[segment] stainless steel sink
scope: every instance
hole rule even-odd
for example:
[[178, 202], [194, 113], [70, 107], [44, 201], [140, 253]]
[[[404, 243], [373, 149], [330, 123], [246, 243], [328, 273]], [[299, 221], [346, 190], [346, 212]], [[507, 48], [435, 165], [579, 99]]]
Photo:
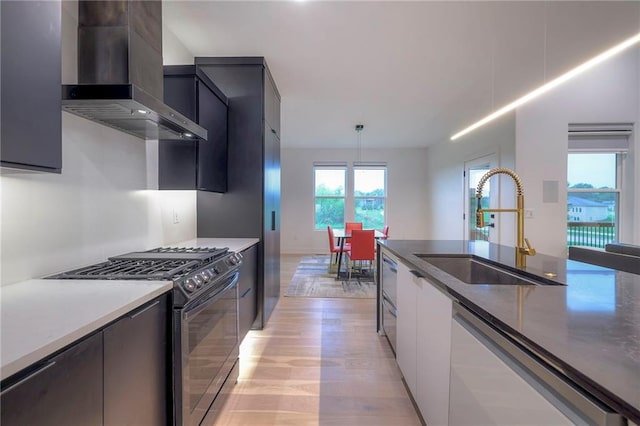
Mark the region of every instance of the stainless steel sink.
[[422, 254], [416, 254], [416, 256], [422, 259], [467, 284], [515, 285], [548, 285], [553, 283], [527, 278], [486, 263], [470, 255], [444, 255]]

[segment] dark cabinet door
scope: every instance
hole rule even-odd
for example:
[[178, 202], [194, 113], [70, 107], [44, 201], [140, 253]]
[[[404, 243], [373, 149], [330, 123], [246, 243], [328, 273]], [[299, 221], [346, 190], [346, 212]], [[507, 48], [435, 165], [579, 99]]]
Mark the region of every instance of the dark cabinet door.
[[53, 172], [60, 172], [62, 167], [61, 82], [61, 1], [1, 1], [0, 5], [1, 25], [1, 59], [0, 158], [2, 166]]
[[171, 107], [191, 120], [197, 121], [197, 89], [198, 85], [196, 77], [190, 71], [183, 74], [170, 73], [176, 67], [165, 67], [165, 72], [163, 81], [164, 101], [167, 105]]
[[227, 105], [205, 84], [199, 81], [198, 86], [198, 123], [208, 131], [208, 142], [200, 142], [198, 148], [197, 189], [215, 192], [227, 192]]
[[276, 305], [280, 294], [280, 272], [279, 268], [280, 246], [280, 158], [279, 154], [280, 148], [278, 139], [274, 129], [267, 125], [265, 129], [265, 157], [264, 161], [265, 173], [265, 209], [264, 248], [265, 263], [264, 272], [264, 318], [268, 318]]
[[[158, 187], [162, 190], [195, 190], [197, 183], [196, 169], [198, 144], [194, 141], [160, 140], [158, 148]], [[194, 75], [190, 74], [164, 74], [164, 102], [189, 119], [197, 121], [197, 81]]]
[[264, 215], [265, 219], [263, 233], [264, 264], [263, 277], [264, 282], [262, 292], [263, 297], [262, 316], [262, 327], [270, 316], [279, 299], [280, 291], [280, 163], [279, 117], [280, 99], [269, 72], [264, 67], [264, 106], [265, 110], [264, 142]]
[[227, 192], [227, 164], [228, 160], [227, 147], [227, 98], [205, 77], [199, 77], [194, 66], [166, 66], [164, 73], [164, 102], [208, 130], [207, 142], [174, 141], [164, 140], [159, 141], [159, 189], [176, 190], [200, 190], [212, 192]]
[[158, 148], [158, 187], [162, 190], [195, 190], [197, 182], [196, 169], [198, 144], [194, 141], [160, 140]]
[[102, 332], [87, 338], [39, 365], [30, 374], [5, 388], [3, 384], [0, 400], [0, 422], [3, 426], [74, 425], [102, 425], [103, 393], [103, 352]]
[[104, 424], [108, 426], [137, 425], [160, 425], [167, 424], [169, 415], [167, 401], [171, 401], [171, 396], [168, 392], [168, 359], [169, 353], [167, 319], [167, 296], [163, 296], [125, 316], [104, 330]]
[[240, 333], [239, 337], [240, 343], [252, 326], [257, 314], [257, 290], [258, 274], [257, 270], [258, 266], [257, 250], [257, 246], [255, 245], [242, 252], [243, 257], [240, 271], [239, 286], [239, 327]]
[[265, 71], [264, 79], [265, 83], [264, 90], [265, 90], [264, 97], [264, 110], [265, 120], [278, 137], [280, 137], [280, 99], [274, 84], [269, 73]]

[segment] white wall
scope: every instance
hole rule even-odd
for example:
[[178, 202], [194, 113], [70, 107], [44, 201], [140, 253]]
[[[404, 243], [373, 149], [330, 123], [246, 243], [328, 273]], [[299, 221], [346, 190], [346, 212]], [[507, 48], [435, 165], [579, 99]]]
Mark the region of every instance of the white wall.
[[[533, 210], [534, 218], [525, 219], [525, 234], [539, 252], [562, 257], [566, 257], [566, 197], [568, 133], [568, 123], [605, 123], [626, 122], [637, 123], [640, 118], [640, 108], [638, 104], [640, 97], [640, 55], [636, 49], [615, 57], [549, 93], [521, 107], [514, 113], [475, 131], [456, 142], [443, 141], [428, 148], [427, 153], [429, 215], [428, 234], [431, 239], [463, 239], [462, 213], [464, 208], [462, 172], [466, 161], [493, 153], [499, 153], [501, 166], [515, 169], [524, 182], [525, 208]], [[637, 126], [631, 141], [631, 151], [627, 157], [628, 191], [623, 213], [628, 220], [619, 240], [636, 244], [640, 242], [640, 225], [637, 218], [640, 211], [640, 168], [637, 164], [640, 150], [640, 139]], [[514, 246], [515, 224], [504, 221], [507, 215], [501, 214], [500, 244]], [[501, 208], [513, 207], [513, 188], [508, 178], [501, 178]], [[557, 181], [559, 191], [558, 202], [543, 202], [543, 181]]]
[[[146, 150], [144, 141], [67, 113], [61, 113], [63, 122], [63, 171], [61, 175], [44, 173], [22, 172], [4, 169], [0, 178], [2, 215], [1, 222], [2, 266], [1, 281], [4, 285], [104, 260], [108, 256], [193, 238], [195, 234], [195, 193], [191, 191], [182, 193], [175, 191], [169, 193], [147, 190]], [[178, 210], [180, 223], [173, 225], [172, 220], [173, 208]]]
[[[163, 65], [192, 65], [194, 62], [194, 56], [185, 46], [166, 25], [163, 25], [162, 37], [163, 37], [162, 43], [163, 51]], [[164, 13], [164, 3], [163, 1], [163, 15]]]
[[[61, 111], [63, 164], [62, 174], [26, 172], [2, 168], [0, 176], [0, 266], [0, 285], [5, 285], [62, 271], [103, 260], [108, 256], [194, 238], [196, 233], [195, 191], [155, 191], [147, 188], [157, 188], [157, 162], [154, 162], [157, 142], [148, 142]], [[63, 83], [76, 82], [76, 46], [77, 6], [76, 2], [63, 2]], [[190, 54], [179, 49], [175, 43], [168, 59], [174, 63], [184, 63]], [[173, 210], [178, 212], [179, 223], [173, 224]]]
[[[638, 51], [634, 49], [615, 57], [549, 93], [517, 109], [516, 118], [516, 170], [521, 177], [527, 190], [525, 198], [528, 206], [534, 209], [534, 217], [526, 222], [527, 233], [537, 236], [536, 247], [539, 252], [562, 257], [566, 256], [566, 227], [568, 123], [598, 123], [635, 122], [638, 118]], [[543, 181], [558, 181], [559, 195], [557, 202], [543, 202]], [[628, 232], [623, 233], [620, 240], [638, 243], [638, 231], [628, 227]], [[638, 217], [638, 202], [637, 197], [626, 210], [627, 218]], [[635, 186], [640, 185], [640, 176], [636, 165]], [[627, 165], [632, 167], [633, 159], [631, 155]], [[637, 152], [638, 137], [634, 141]], [[636, 221], [635, 228], [639, 226]]]
[[[498, 155], [498, 166], [502, 167], [513, 168], [515, 151], [515, 114], [509, 114], [490, 125], [477, 130], [455, 142], [444, 141], [427, 148], [428, 208], [428, 236], [432, 239], [457, 240], [464, 239], [463, 219], [465, 190], [463, 173], [465, 166], [465, 162], [492, 154]], [[514, 245], [515, 222], [512, 214], [502, 214], [495, 220], [499, 227], [499, 244]], [[500, 183], [500, 208], [512, 208], [515, 204], [514, 185], [509, 177], [497, 176], [491, 178], [493, 183], [498, 178]]]
[[328, 239], [326, 230], [314, 231], [314, 207], [313, 166], [314, 162], [339, 161], [348, 162], [351, 167], [355, 161], [387, 162], [387, 223], [390, 227], [390, 238], [399, 239], [423, 239], [427, 237], [428, 208], [425, 190], [426, 182], [426, 150], [417, 148], [363, 150], [360, 159], [356, 149], [286, 149], [281, 150], [281, 217], [282, 221], [281, 242], [281, 253], [295, 253], [308, 254], [328, 252]]

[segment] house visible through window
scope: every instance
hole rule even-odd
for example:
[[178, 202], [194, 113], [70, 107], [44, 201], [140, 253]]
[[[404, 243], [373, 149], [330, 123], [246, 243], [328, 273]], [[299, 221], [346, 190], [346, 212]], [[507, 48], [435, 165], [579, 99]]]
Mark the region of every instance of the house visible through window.
[[623, 163], [628, 145], [628, 132], [613, 132], [608, 129], [599, 132], [592, 129], [582, 129], [572, 132], [570, 126], [567, 171], [567, 246], [579, 245], [605, 248], [606, 244], [619, 240], [620, 232], [623, 190]]

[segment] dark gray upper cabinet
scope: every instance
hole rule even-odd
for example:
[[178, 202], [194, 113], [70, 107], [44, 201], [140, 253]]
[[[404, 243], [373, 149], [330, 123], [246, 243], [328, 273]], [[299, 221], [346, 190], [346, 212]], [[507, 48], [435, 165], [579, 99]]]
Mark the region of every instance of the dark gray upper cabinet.
[[266, 63], [263, 57], [196, 57], [195, 62], [197, 69], [206, 74], [229, 98], [228, 123], [229, 152], [228, 156], [229, 190], [221, 197], [199, 191], [197, 198], [198, 225], [197, 230], [199, 237], [242, 238], [259, 238], [258, 253], [258, 273], [257, 316], [253, 328], [263, 328], [279, 298], [280, 278], [280, 96]]
[[227, 113], [228, 99], [209, 78], [196, 70], [196, 66], [186, 65], [164, 67], [164, 101], [168, 105], [206, 129], [208, 133], [208, 140], [204, 142], [161, 140], [159, 146], [159, 189], [186, 190], [200, 190], [214, 192], [227, 192]]
[[61, 80], [61, 1], [0, 1], [0, 3], [1, 27], [1, 58], [0, 161], [2, 166], [59, 173], [62, 167]]

